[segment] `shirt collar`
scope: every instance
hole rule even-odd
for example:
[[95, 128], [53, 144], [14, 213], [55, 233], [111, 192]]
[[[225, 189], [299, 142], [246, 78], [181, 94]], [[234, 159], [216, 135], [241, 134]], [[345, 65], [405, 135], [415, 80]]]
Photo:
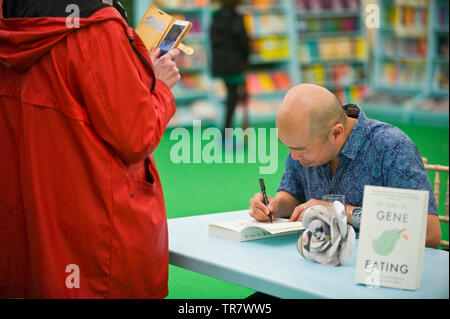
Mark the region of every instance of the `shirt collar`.
[[345, 156], [352, 160], [355, 159], [358, 152], [366, 138], [367, 133], [366, 129], [367, 127], [368, 119], [364, 112], [355, 104], [348, 104], [343, 106], [343, 107], [349, 117], [357, 117], [357, 120], [345, 144], [341, 150], [340, 154]]

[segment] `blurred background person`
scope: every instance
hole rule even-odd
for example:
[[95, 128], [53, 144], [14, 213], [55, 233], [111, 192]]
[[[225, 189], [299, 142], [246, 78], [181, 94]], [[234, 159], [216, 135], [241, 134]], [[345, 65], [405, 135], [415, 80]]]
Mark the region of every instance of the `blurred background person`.
[[[222, 79], [226, 87], [225, 114], [224, 130], [222, 136], [225, 137], [225, 128], [232, 128], [232, 121], [238, 102], [243, 102], [245, 108], [247, 98], [244, 72], [248, 66], [248, 59], [250, 52], [249, 38], [243, 22], [243, 17], [237, 12], [236, 7], [240, 4], [241, 0], [218, 0], [219, 8], [213, 13], [213, 17], [210, 29], [210, 33], [212, 53], [212, 72], [214, 76]], [[248, 110], [244, 110], [246, 115]]]

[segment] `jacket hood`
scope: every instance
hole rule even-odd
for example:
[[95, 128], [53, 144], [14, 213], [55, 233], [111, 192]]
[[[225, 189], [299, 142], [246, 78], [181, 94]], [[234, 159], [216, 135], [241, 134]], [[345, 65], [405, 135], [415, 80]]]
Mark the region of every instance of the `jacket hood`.
[[[98, 0], [0, 0], [0, 63], [19, 72], [26, 71], [43, 56], [55, 45], [73, 32], [96, 23], [100, 23], [108, 20], [115, 19], [124, 25], [125, 32], [127, 32], [127, 24], [119, 12], [113, 7]], [[74, 20], [70, 17], [72, 10], [65, 10], [70, 3], [78, 6], [80, 15], [79, 26], [72, 27]], [[67, 21], [73, 22], [68, 26]]]

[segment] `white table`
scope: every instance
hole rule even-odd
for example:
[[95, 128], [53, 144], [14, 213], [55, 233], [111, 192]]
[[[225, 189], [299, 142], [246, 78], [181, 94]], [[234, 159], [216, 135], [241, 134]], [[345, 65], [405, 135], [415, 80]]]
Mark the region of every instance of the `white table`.
[[244, 242], [237, 242], [208, 236], [208, 223], [219, 221], [229, 221], [250, 218], [246, 210], [242, 211], [203, 215], [172, 219], [168, 220], [169, 234], [169, 260], [170, 264], [211, 276], [278, 297], [285, 298], [426, 298], [449, 298], [449, 253], [441, 250], [426, 248], [420, 290], [412, 291], [380, 287], [370, 287], [363, 285], [355, 284], [354, 279], [356, 260], [356, 248], [349, 263], [338, 267], [322, 265], [302, 258], [297, 251], [296, 244], [299, 234]]

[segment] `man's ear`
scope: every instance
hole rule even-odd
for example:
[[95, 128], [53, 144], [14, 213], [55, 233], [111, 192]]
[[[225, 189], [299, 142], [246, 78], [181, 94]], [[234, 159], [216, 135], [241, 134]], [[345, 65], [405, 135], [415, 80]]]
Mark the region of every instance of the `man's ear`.
[[331, 133], [334, 138], [334, 139], [338, 139], [344, 137], [344, 132], [345, 132], [343, 124], [339, 123], [336, 123], [331, 129]]

